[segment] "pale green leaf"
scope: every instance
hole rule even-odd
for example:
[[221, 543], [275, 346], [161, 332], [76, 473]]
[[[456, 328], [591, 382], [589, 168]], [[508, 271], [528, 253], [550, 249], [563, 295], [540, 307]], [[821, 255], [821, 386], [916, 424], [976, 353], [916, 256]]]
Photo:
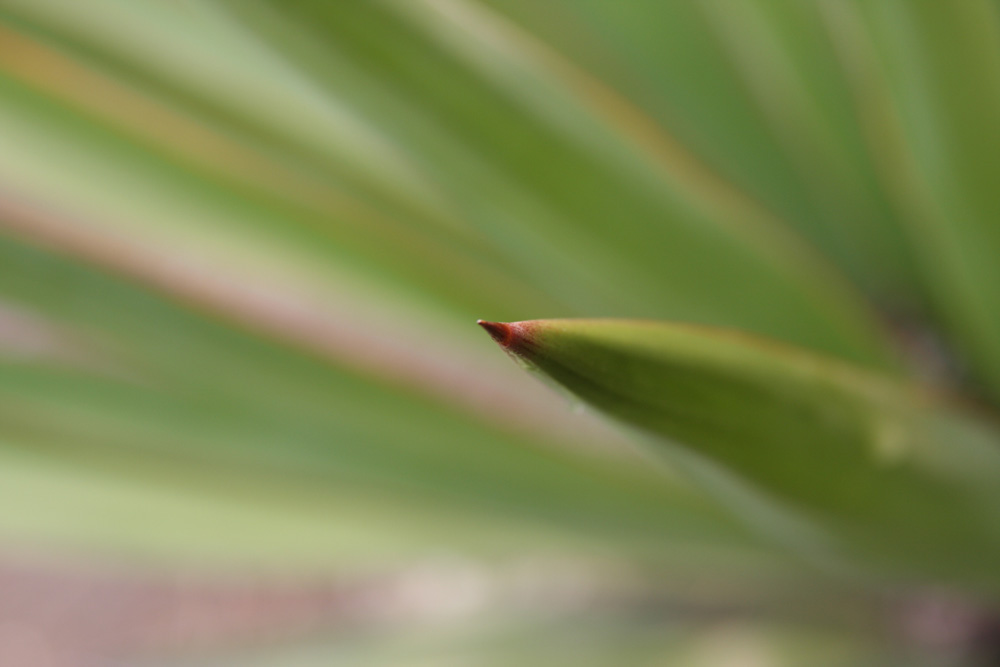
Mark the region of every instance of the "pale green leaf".
[[1000, 190], [995, 186], [1000, 172], [1000, 140], [993, 128], [1000, 109], [1000, 8], [987, 0], [952, 3], [892, 0], [878, 3], [852, 2], [836, 9], [843, 23], [851, 26], [855, 41], [872, 54], [865, 75], [869, 82], [868, 113], [877, 121], [885, 187], [904, 213], [903, 229], [917, 259], [922, 281], [951, 340], [961, 354], [967, 373], [977, 379], [995, 397], [1000, 388], [1000, 264], [995, 260], [1000, 253]]

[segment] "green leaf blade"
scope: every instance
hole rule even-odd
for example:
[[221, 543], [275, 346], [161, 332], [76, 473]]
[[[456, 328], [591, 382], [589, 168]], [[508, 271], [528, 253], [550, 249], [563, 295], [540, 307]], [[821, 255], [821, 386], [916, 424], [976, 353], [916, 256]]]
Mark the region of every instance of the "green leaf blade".
[[862, 564], [893, 575], [947, 577], [955, 573], [997, 586], [993, 564], [1000, 555], [1000, 518], [995, 511], [1000, 475], [1000, 449], [990, 431], [891, 379], [837, 361], [737, 333], [687, 325], [613, 320], [545, 320], [507, 325], [488, 323], [491, 335], [512, 354], [599, 410], [651, 435], [680, 461], [695, 453], [694, 469], [715, 470], [706, 476], [726, 476], [775, 508], [793, 532], [815, 529], [827, 558]]

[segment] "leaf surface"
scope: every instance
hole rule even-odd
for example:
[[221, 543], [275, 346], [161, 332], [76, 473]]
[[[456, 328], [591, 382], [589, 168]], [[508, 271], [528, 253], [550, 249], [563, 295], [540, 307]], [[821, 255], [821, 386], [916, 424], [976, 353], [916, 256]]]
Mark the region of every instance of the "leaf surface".
[[998, 585], [994, 564], [1000, 553], [1000, 445], [991, 429], [891, 379], [839, 362], [735, 332], [666, 323], [607, 320], [544, 320], [507, 324], [483, 323], [490, 333], [509, 352], [584, 401], [654, 437], [683, 469], [710, 486], [760, 527], [819, 558], [856, 560], [897, 575], [927, 574]]

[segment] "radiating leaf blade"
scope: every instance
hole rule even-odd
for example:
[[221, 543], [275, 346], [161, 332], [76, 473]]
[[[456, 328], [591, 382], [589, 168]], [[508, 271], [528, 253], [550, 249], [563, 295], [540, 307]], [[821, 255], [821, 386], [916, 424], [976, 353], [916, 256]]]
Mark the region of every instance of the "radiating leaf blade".
[[[675, 324], [605, 320], [545, 320], [510, 324], [488, 324], [492, 334], [510, 352], [593, 406], [660, 439], [697, 456], [673, 457], [683, 465], [717, 481], [729, 475], [752, 496], [756, 494], [787, 521], [785, 537], [809, 537], [814, 554], [857, 559], [894, 574], [965, 578], [997, 588], [994, 564], [999, 553], [1000, 442], [989, 429], [957, 415], [947, 407], [891, 380], [836, 361], [735, 333]], [[763, 517], [755, 507], [748, 514]]]

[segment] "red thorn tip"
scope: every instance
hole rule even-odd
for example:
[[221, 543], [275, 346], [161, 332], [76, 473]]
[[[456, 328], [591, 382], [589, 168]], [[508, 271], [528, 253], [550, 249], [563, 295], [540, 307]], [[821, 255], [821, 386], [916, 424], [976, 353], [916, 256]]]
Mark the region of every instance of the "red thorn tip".
[[511, 326], [505, 323], [492, 322], [481, 320], [477, 320], [477, 324], [487, 331], [494, 341], [505, 347], [510, 343], [512, 336], [512, 330]]

